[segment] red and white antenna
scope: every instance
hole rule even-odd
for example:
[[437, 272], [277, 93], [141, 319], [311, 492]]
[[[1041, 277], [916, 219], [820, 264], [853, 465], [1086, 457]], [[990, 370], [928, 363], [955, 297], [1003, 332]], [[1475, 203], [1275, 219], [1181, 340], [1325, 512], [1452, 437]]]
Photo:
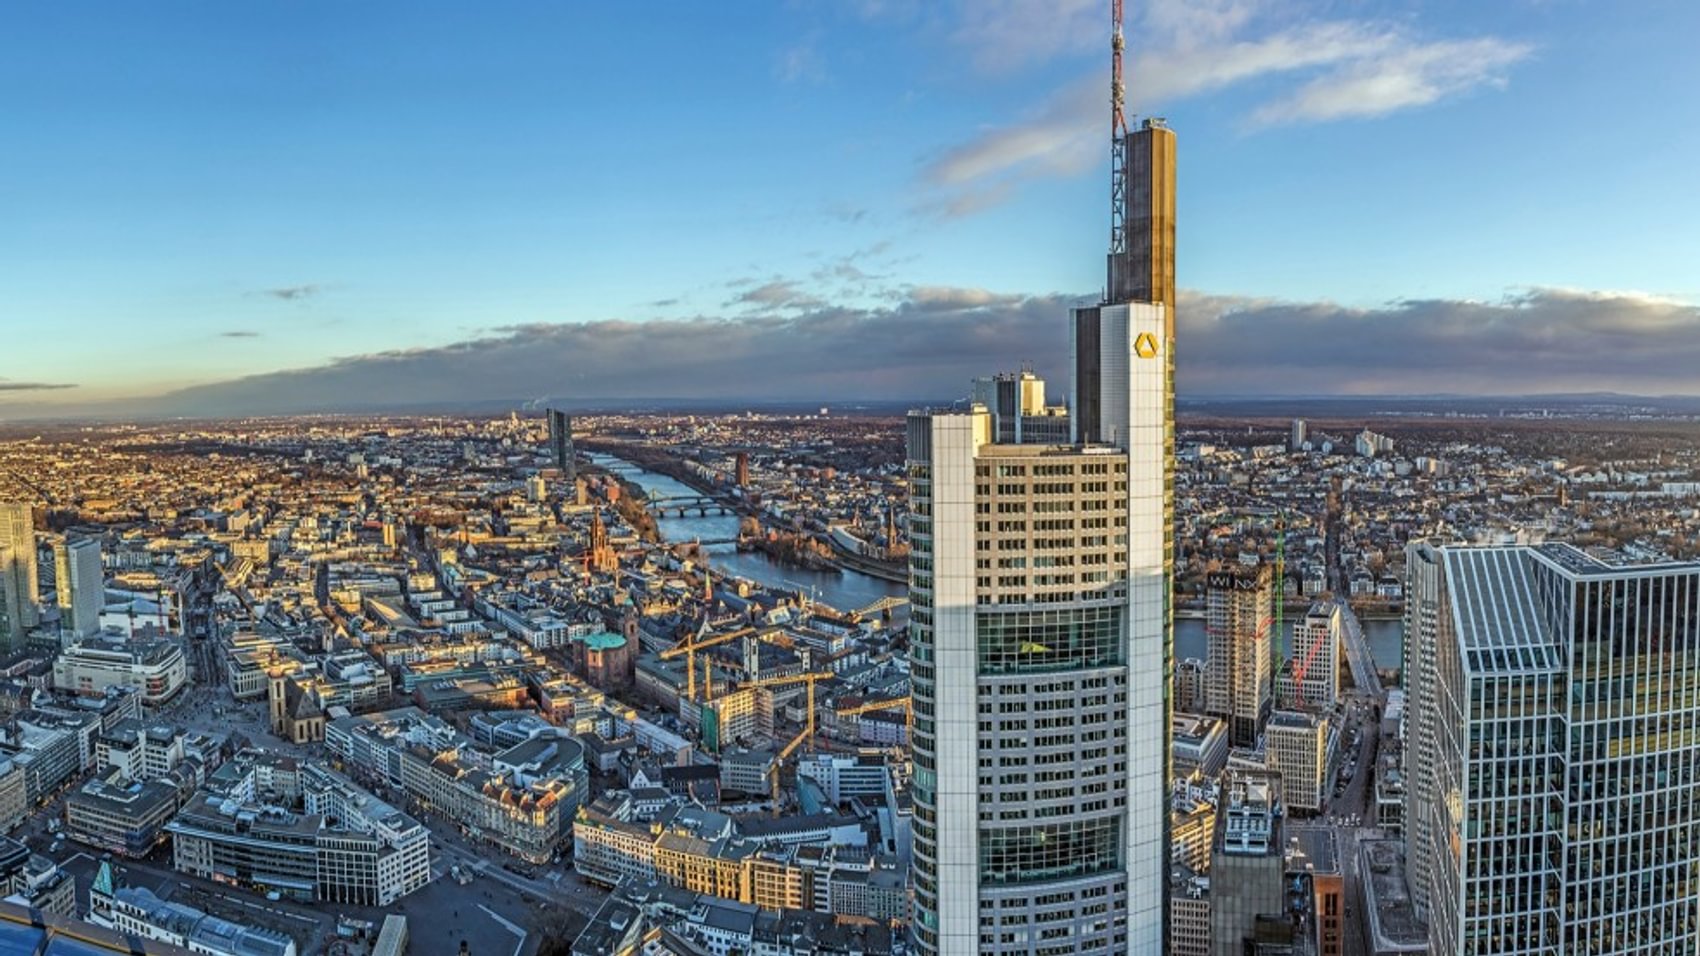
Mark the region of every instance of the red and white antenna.
[[1112, 109], [1111, 190], [1111, 231], [1109, 251], [1112, 257], [1125, 254], [1127, 247], [1125, 220], [1126, 141], [1128, 127], [1124, 111], [1125, 91], [1123, 72], [1123, 54], [1125, 44], [1123, 34], [1123, 0], [1112, 0], [1112, 72], [1111, 105]]

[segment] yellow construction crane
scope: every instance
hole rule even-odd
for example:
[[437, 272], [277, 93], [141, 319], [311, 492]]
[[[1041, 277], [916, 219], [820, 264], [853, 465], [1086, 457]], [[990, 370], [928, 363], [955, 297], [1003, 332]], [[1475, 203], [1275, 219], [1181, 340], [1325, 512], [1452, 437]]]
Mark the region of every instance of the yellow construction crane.
[[906, 695], [902, 697], [863, 702], [855, 705], [835, 707], [835, 714], [840, 719], [877, 711], [900, 708], [906, 713], [906, 732], [912, 735], [914, 715], [911, 696]]
[[695, 653], [700, 650], [737, 640], [758, 633], [756, 628], [742, 628], [730, 632], [709, 636], [694, 634], [673, 647], [660, 652], [659, 657], [663, 660], [672, 660], [684, 654], [687, 658], [687, 698], [693, 701], [697, 700], [696, 685], [696, 670]]
[[802, 682], [806, 683], [807, 705], [804, 728], [776, 754], [770, 772], [770, 792], [775, 815], [779, 812], [779, 786], [780, 768], [785, 760], [806, 740], [812, 740], [815, 730], [815, 681], [833, 678], [836, 674], [828, 670], [781, 677], [764, 678], [747, 682], [742, 687], [769, 687]]

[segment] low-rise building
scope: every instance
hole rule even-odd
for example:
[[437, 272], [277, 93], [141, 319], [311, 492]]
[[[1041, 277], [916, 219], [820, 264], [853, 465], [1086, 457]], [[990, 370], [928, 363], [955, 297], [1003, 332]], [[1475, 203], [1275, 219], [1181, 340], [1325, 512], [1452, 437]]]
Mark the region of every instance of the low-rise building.
[[44, 913], [62, 917], [75, 916], [76, 906], [74, 879], [51, 859], [31, 852], [21, 842], [0, 836], [0, 895], [24, 904]]
[[26, 710], [15, 715], [9, 723], [0, 728], [1, 753], [24, 768], [26, 802], [33, 804], [56, 792], [76, 774], [93, 766], [95, 750], [94, 741], [102, 726], [102, 716], [97, 713], [48, 712], [41, 710]]
[[1210, 956], [1210, 886], [1209, 879], [1196, 873], [1184, 864], [1177, 864], [1172, 868], [1169, 901], [1169, 956]]
[[1214, 804], [1201, 796], [1181, 792], [1172, 798], [1171, 821], [1171, 860], [1198, 874], [1206, 873], [1209, 867], [1214, 836], [1216, 812]]
[[183, 688], [187, 679], [187, 667], [181, 644], [169, 639], [138, 640], [92, 637], [80, 640], [64, 650], [53, 662], [53, 682], [55, 687], [85, 696], [102, 696], [110, 686], [134, 688], [141, 693], [143, 704], [156, 707], [173, 699]]
[[831, 803], [836, 804], [858, 797], [884, 798], [891, 785], [891, 767], [883, 754], [867, 754], [849, 755], [821, 753], [804, 759], [797, 764], [798, 777], [814, 780]]
[[90, 922], [142, 939], [162, 941], [207, 956], [296, 956], [297, 946], [289, 935], [271, 929], [248, 926], [222, 919], [185, 904], [163, 899], [147, 888], [127, 886], [122, 876], [109, 862], [102, 862], [90, 887], [88, 917]]
[[180, 765], [187, 755], [185, 743], [187, 735], [169, 724], [149, 723], [133, 720], [125, 720], [95, 738], [95, 766], [98, 771], [117, 770], [132, 781], [148, 781], [165, 775]]
[[24, 820], [28, 814], [31, 803], [28, 792], [24, 765], [10, 757], [0, 756], [0, 832], [8, 832]]
[[1227, 726], [1225, 722], [1215, 717], [1180, 712], [1172, 714], [1172, 775], [1177, 779], [1186, 779], [1196, 774], [1202, 778], [1215, 779], [1227, 764], [1228, 752]]
[[481, 751], [439, 719], [411, 707], [333, 720], [326, 731], [326, 746], [356, 772], [404, 789], [429, 809], [457, 823], [467, 833], [528, 862], [547, 863], [569, 838], [573, 815], [589, 789], [583, 745], [568, 737], [535, 738], [496, 754]]
[[65, 801], [65, 823], [67, 835], [79, 842], [130, 858], [144, 857], [163, 841], [165, 827], [197, 785], [197, 769], [189, 765], [182, 765], [166, 773], [144, 781], [133, 780], [116, 767], [78, 787]]
[[284, 768], [288, 773], [265, 775], [260, 769], [276, 761], [263, 753], [248, 750], [223, 766], [166, 827], [173, 837], [174, 866], [180, 871], [204, 878], [278, 893], [300, 901], [332, 901], [384, 907], [430, 882], [429, 832], [414, 819], [383, 802], [340, 775], [316, 765]]

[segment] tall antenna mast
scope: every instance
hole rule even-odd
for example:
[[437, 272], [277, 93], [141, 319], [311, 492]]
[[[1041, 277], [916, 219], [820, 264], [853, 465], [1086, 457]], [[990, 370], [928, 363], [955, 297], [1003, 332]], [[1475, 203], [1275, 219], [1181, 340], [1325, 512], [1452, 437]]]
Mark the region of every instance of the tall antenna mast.
[[1128, 127], [1124, 110], [1125, 94], [1123, 67], [1124, 38], [1123, 33], [1123, 0], [1112, 0], [1112, 76], [1111, 99], [1112, 115], [1111, 184], [1111, 229], [1109, 250], [1111, 261], [1109, 281], [1106, 287], [1106, 299], [1112, 301], [1118, 296], [1114, 261], [1127, 253], [1127, 242], [1125, 218], [1126, 198], [1126, 142]]

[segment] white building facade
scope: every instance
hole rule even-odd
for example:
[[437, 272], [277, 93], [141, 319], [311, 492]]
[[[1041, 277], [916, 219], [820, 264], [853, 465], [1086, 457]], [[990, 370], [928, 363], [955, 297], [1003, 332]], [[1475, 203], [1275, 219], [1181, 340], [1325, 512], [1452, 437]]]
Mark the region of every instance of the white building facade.
[[1304, 617], [1294, 622], [1289, 683], [1283, 690], [1282, 701], [1283, 706], [1322, 709], [1332, 708], [1339, 697], [1341, 644], [1343, 622], [1341, 609], [1333, 602], [1318, 602], [1309, 609]]
[[1077, 419], [1075, 444], [997, 444], [988, 410], [911, 413], [907, 434], [912, 503], [911, 587], [915, 713], [914, 937], [921, 953], [1160, 954], [1163, 946], [1169, 720], [1172, 337], [1167, 306], [1135, 303], [1076, 310], [1073, 319], [1076, 367], [1091, 367], [1089, 418]]

